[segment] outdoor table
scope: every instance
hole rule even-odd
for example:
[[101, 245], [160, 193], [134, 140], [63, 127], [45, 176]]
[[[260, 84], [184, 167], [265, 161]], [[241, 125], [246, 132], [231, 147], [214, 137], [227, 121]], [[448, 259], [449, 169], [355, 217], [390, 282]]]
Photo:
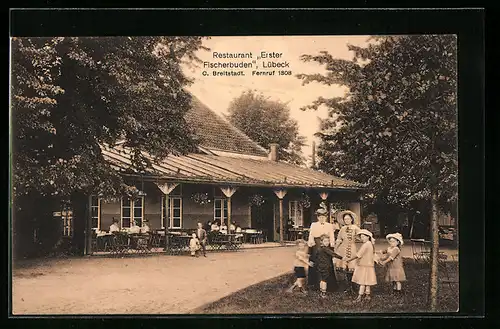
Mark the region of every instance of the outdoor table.
[[254, 244], [262, 243], [263, 241], [263, 235], [262, 231], [260, 231], [253, 229], [248, 229], [243, 232], [244, 236], [244, 241], [247, 242]]
[[242, 231], [243, 237], [243, 241], [246, 243], [250, 242], [251, 240], [252, 235], [257, 233], [245, 232], [247, 231], [243, 232]]
[[290, 229], [289, 230], [289, 240], [292, 241], [296, 241], [302, 234], [303, 236], [304, 229], [300, 228], [292, 228]]
[[179, 254], [189, 249], [189, 243], [191, 238], [192, 237], [188, 235], [176, 234], [169, 233], [168, 235], [169, 239], [169, 243], [166, 251], [171, 254]]
[[107, 249], [111, 247], [112, 241], [111, 242], [113, 235], [112, 233], [103, 233], [105, 234], [99, 233], [96, 237], [96, 251], [107, 251]]
[[140, 233], [138, 234], [129, 234], [129, 242], [130, 250], [133, 250], [139, 253], [150, 253], [149, 242], [150, 237], [148, 233]]
[[227, 250], [237, 250], [241, 247], [242, 241], [239, 237], [243, 237], [243, 234], [239, 233], [235, 234], [224, 234], [220, 233], [213, 236], [210, 246], [213, 250], [222, 250], [220, 249], [224, 248]]
[[164, 247], [165, 241], [164, 242], [165, 235], [165, 231], [153, 231], [150, 236], [150, 243], [151, 247], [156, 248], [160, 247]]
[[113, 236], [111, 238], [111, 253], [117, 256], [119, 256], [128, 253], [129, 249], [129, 240], [128, 233], [124, 232], [112, 232]]
[[238, 233], [239, 234], [233, 233], [231, 234], [227, 234], [227, 240], [226, 249], [231, 250], [236, 250], [240, 248], [242, 241], [242, 240], [237, 238], [242, 237], [242, 234]]
[[302, 231], [302, 239], [306, 241], [308, 240], [309, 236], [309, 228], [303, 228]]

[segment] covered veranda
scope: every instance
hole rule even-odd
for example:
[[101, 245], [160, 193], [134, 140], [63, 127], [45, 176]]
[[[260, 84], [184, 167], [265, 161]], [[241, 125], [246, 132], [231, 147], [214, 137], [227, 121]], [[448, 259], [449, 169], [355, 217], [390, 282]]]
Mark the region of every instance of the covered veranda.
[[[361, 216], [361, 193], [364, 188], [363, 184], [336, 177], [310, 168], [301, 167], [278, 161], [231, 157], [208, 154], [190, 154], [182, 156], [169, 156], [160, 163], [155, 163], [152, 170], [139, 173], [131, 169], [130, 152], [121, 146], [102, 148], [105, 158], [129, 183], [135, 185], [140, 190], [148, 186], [150, 190], [145, 198], [157, 198], [156, 193], [161, 194], [161, 201], [168, 205], [170, 198], [181, 199], [183, 221], [181, 227], [173, 227], [164, 223], [163, 218], [148, 234], [132, 236], [126, 232], [115, 234], [104, 232], [87, 237], [87, 254], [97, 254], [106, 252], [121, 253], [126, 252], [145, 253], [162, 251], [173, 253], [185, 250], [191, 233], [195, 230], [197, 221], [205, 222], [215, 217], [210, 205], [195, 204], [188, 194], [206, 194], [208, 198], [215, 198], [224, 202], [224, 214], [220, 219], [229, 229], [234, 220], [244, 223], [241, 231], [235, 232], [228, 230], [228, 234], [209, 236], [209, 250], [239, 250], [264, 245], [285, 245], [288, 240], [293, 240], [299, 236], [307, 237], [307, 230], [314, 218], [314, 211], [323, 201], [332, 212], [333, 207], [340, 202], [357, 214], [358, 226]], [[267, 201], [262, 205], [252, 201], [255, 195], [263, 197]], [[91, 232], [90, 219], [88, 219], [87, 232]], [[183, 191], [182, 196], [176, 192], [180, 187]]]

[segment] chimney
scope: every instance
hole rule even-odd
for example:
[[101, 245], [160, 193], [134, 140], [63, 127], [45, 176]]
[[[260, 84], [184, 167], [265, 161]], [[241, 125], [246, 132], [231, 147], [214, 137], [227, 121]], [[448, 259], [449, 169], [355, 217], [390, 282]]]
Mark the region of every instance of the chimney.
[[276, 143], [271, 143], [270, 146], [269, 160], [277, 162], [278, 160], [278, 144]]
[[315, 158], [316, 152], [315, 141], [312, 141], [312, 148], [311, 163], [311, 167], [314, 168], [316, 167], [316, 162]]

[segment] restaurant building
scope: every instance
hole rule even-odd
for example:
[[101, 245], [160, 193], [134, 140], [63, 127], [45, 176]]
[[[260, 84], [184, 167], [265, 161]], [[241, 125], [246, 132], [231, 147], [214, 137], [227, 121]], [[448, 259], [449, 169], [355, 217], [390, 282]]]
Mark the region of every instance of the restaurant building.
[[[89, 221], [88, 225], [97, 230], [108, 230], [114, 217], [122, 228], [127, 228], [134, 219], [139, 227], [146, 218], [151, 229], [188, 230], [196, 228], [197, 222], [205, 223], [212, 221], [234, 222], [242, 228], [254, 228], [263, 231], [267, 241], [284, 241], [283, 231], [288, 222], [297, 227], [309, 227], [314, 218], [314, 211], [323, 200], [327, 204], [340, 203], [357, 214], [358, 226], [360, 220], [362, 184], [340, 178], [315, 170], [278, 161], [278, 145], [272, 145], [269, 151], [263, 148], [223, 118], [193, 97], [192, 108], [186, 115], [186, 119], [193, 128], [200, 141], [198, 152], [180, 156], [170, 155], [160, 163], [153, 165], [153, 170], [139, 173], [131, 169], [130, 151], [121, 145], [102, 146], [102, 153], [107, 161], [122, 174], [128, 184], [135, 185], [140, 192], [134, 200], [124, 197], [120, 199], [106, 200], [94, 196], [90, 197]], [[62, 217], [64, 235], [71, 235], [71, 219]]]

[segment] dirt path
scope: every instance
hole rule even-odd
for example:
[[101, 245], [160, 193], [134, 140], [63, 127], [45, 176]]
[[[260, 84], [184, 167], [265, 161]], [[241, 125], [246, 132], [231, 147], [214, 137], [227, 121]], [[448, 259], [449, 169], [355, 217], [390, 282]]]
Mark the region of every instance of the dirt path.
[[[106, 258], [96, 257], [41, 261], [38, 265], [15, 269], [13, 273], [12, 298], [13, 315], [42, 314], [177, 314], [186, 313], [207, 303], [213, 302], [246, 287], [291, 271], [295, 247], [247, 250], [225, 253], [210, 253], [207, 258], [192, 258], [188, 256], [174, 256], [158, 255], [146, 257], [122, 258]], [[412, 257], [411, 246], [404, 245], [402, 253], [404, 257]], [[448, 254], [454, 254], [457, 250], [443, 250]], [[385, 245], [378, 245], [376, 250], [383, 249]]]
[[51, 261], [45, 262], [38, 266], [14, 270], [12, 292], [13, 315], [44, 314], [172, 314], [186, 313], [193, 309], [214, 301], [248, 286], [283, 274], [291, 270], [294, 248], [270, 248], [228, 253], [217, 253], [195, 259], [184, 256], [170, 256], [160, 255], [137, 258], [86, 258]]

